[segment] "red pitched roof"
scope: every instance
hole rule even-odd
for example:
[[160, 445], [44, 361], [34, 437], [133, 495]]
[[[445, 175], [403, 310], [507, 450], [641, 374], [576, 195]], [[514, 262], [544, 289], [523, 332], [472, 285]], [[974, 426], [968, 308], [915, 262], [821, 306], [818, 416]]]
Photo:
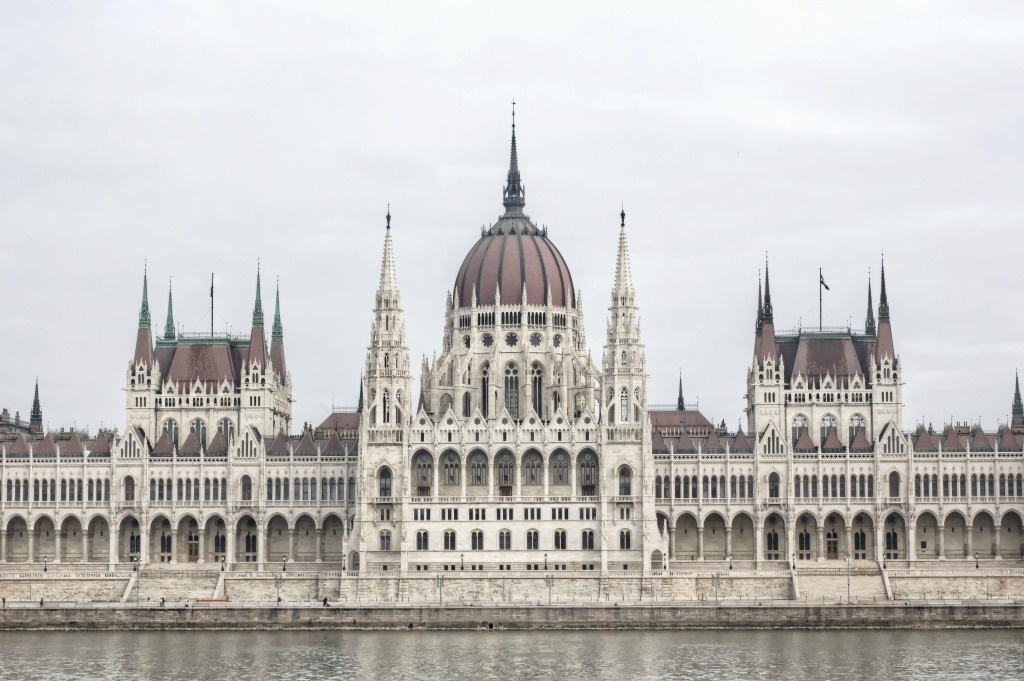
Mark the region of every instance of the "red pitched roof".
[[56, 455], [56, 446], [52, 434], [47, 433], [43, 439], [33, 446], [33, 456], [44, 455]]
[[316, 455], [316, 448], [310, 433], [307, 431], [295, 449], [295, 455], [299, 456], [302, 455], [307, 456], [312, 455]]
[[286, 440], [282, 432], [278, 434], [278, 435], [271, 444], [268, 450], [268, 454], [281, 455], [288, 455], [290, 452], [288, 448]]
[[323, 454], [334, 455], [340, 455], [344, 453], [344, 449], [339, 436], [336, 431], [329, 440], [322, 450]]
[[649, 414], [652, 426], [656, 428], [667, 428], [671, 427], [682, 428], [704, 427], [713, 428], [713, 424], [699, 411], [686, 409], [688, 410], [650, 410]]
[[675, 447], [675, 451], [685, 453], [692, 453], [696, 452], [696, 448], [692, 440], [684, 430], [680, 434]]
[[724, 447], [713, 429], [702, 447], [702, 451], [709, 452], [724, 452]]
[[111, 452], [110, 443], [105, 433], [100, 433], [92, 444], [90, 450], [90, 455], [95, 456], [104, 455], [109, 456]]
[[179, 454], [189, 456], [195, 456], [200, 454], [201, 450], [199, 438], [195, 432], [190, 431], [184, 442], [179, 448]]
[[317, 428], [317, 430], [329, 431], [332, 430], [354, 430], [359, 428], [361, 414], [358, 412], [332, 412]]
[[822, 451], [832, 453], [844, 451], [844, 447], [839, 439], [835, 430], [830, 428], [827, 433], [826, 438], [822, 446]]
[[971, 451], [988, 452], [993, 451], [993, 446], [989, 439], [984, 433], [981, 427], [977, 427], [973, 430], [970, 442]]
[[1022, 451], [1021, 443], [1020, 444], [1010, 428], [1004, 426], [1000, 429], [998, 444], [1000, 451]]
[[741, 428], [733, 440], [731, 448], [731, 451], [736, 452], [753, 452], [753, 446], [751, 442], [743, 432]]
[[955, 430], [952, 426], [947, 426], [944, 432], [943, 438], [941, 442], [944, 451], [964, 451], [963, 446]]
[[914, 437], [915, 443], [915, 449], [918, 451], [937, 451], [938, 448], [935, 440], [929, 432], [925, 429], [923, 425], [920, 425], [917, 430]]
[[806, 430], [802, 430], [798, 439], [793, 448], [795, 452], [813, 452], [817, 451]]
[[172, 455], [174, 451], [173, 442], [169, 433], [163, 432], [152, 450], [152, 454], [156, 456], [168, 456]]
[[9, 455], [18, 455], [27, 456], [29, 453], [29, 447], [24, 433], [19, 433], [16, 439], [6, 447], [6, 453]]
[[850, 451], [860, 453], [872, 451], [873, 447], [866, 437], [865, 431], [862, 429], [858, 429], [850, 446]]
[[207, 453], [217, 455], [227, 455], [228, 451], [228, 443], [224, 435], [219, 430], [207, 448]]
[[78, 433], [72, 433], [72, 434], [68, 441], [61, 446], [61, 451], [62, 455], [75, 455], [80, 456], [84, 454], [84, 448], [80, 437]]

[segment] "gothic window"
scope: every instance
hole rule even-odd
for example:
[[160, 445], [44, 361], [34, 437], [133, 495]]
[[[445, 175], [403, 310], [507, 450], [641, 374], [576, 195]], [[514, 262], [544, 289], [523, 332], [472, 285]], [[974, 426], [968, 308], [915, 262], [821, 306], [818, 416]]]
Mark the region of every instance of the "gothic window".
[[484, 550], [484, 535], [483, 531], [478, 530], [471, 532], [471, 550]]
[[639, 388], [634, 388], [634, 421], [639, 423], [640, 419], [640, 392]]
[[631, 487], [631, 470], [626, 466], [622, 466], [619, 471], [619, 496], [632, 496]]
[[248, 475], [244, 475], [241, 479], [241, 497], [242, 501], [252, 501], [252, 480]]
[[623, 387], [620, 393], [620, 402], [619, 407], [620, 421], [625, 422], [628, 418], [629, 411], [628, 408], [628, 394], [627, 389]]
[[[127, 476], [124, 480], [124, 495], [125, 501], [135, 501], [135, 481], [133, 477]], [[65, 481], [62, 481], [62, 498], [64, 495], [63, 493], [64, 489]]]
[[205, 422], [200, 419], [195, 419], [190, 422], [190, 432], [195, 434], [199, 442], [201, 448], [205, 449], [207, 445], [207, 431]]
[[443, 542], [444, 550], [449, 551], [456, 551], [456, 531], [445, 531], [443, 534]]
[[424, 551], [429, 550], [429, 536], [427, 531], [418, 531], [416, 537], [416, 550]]
[[663, 482], [662, 476], [658, 475], [655, 481], [655, 499], [662, 499], [662, 480]]
[[553, 473], [553, 485], [565, 485], [569, 484], [568, 475], [568, 458], [564, 452], [557, 452], [554, 456], [552, 469]]
[[526, 465], [524, 473], [524, 485], [536, 486], [542, 484], [541, 471], [541, 456], [535, 452], [532, 452], [527, 455]]
[[527, 531], [526, 536], [527, 550], [539, 550], [539, 532], [535, 530]]
[[389, 468], [383, 468], [379, 474], [379, 496], [384, 497], [392, 497], [392, 474]]
[[463, 393], [462, 416], [468, 418], [471, 414], [471, 395], [468, 391]]
[[507, 451], [501, 454], [498, 465], [498, 482], [499, 486], [507, 487], [513, 485], [514, 473], [514, 463], [511, 456]]
[[505, 390], [505, 406], [511, 418], [518, 420], [520, 418], [519, 413], [519, 383], [518, 368], [515, 363], [510, 362], [506, 365], [505, 372], [504, 386]]
[[866, 423], [864, 417], [859, 414], [855, 414], [850, 418], [849, 435], [849, 442], [852, 443], [857, 432], [865, 432], [866, 428]]
[[626, 367], [628, 363], [627, 358], [627, 351], [623, 350], [620, 357], [620, 362], [622, 367]]
[[440, 414], [446, 414], [448, 410], [452, 407], [453, 399], [451, 395], [446, 393], [441, 396], [440, 401]]
[[478, 451], [473, 457], [471, 465], [470, 478], [470, 484], [476, 486], [482, 486], [487, 484], [487, 464], [486, 455]]
[[631, 548], [631, 534], [629, 530], [622, 530], [619, 535], [620, 545], [620, 550], [627, 550]]
[[772, 472], [769, 476], [768, 480], [769, 488], [769, 498], [779, 498], [780, 494], [780, 477], [778, 473]]
[[702, 479], [702, 498], [706, 499], [710, 497], [710, 492], [709, 477], [705, 475]]
[[922, 483], [921, 474], [916, 474], [914, 481], [914, 491], [915, 497], [922, 497]]
[[563, 550], [567, 549], [566, 540], [566, 532], [563, 530], [556, 530], [554, 533], [554, 548], [557, 550]]
[[450, 485], [457, 485], [461, 484], [460, 473], [460, 464], [458, 455], [453, 452], [449, 452], [445, 458], [444, 468], [445, 480], [445, 484]]
[[811, 497], [816, 498], [819, 496], [818, 491], [818, 476], [814, 474], [811, 478]]
[[806, 416], [799, 414], [794, 417], [792, 424], [792, 437], [791, 442], [795, 445], [801, 434], [808, 431], [808, 422]]
[[674, 498], [678, 499], [681, 498], [681, 492], [682, 480], [680, 476], [676, 476], [674, 482]]
[[173, 419], [168, 419], [163, 422], [162, 428], [162, 432], [168, 433], [173, 444], [176, 446], [178, 445], [179, 430], [177, 422]]
[[537, 415], [543, 417], [542, 408], [543, 389], [542, 374], [542, 369], [539, 363], [534, 363], [531, 368], [531, 381], [533, 409]]
[[232, 421], [227, 418], [223, 418], [218, 421], [217, 429], [220, 434], [224, 436], [225, 440], [229, 444], [233, 441], [234, 435], [234, 426]]
[[379, 539], [379, 550], [384, 551], [391, 551], [391, 531], [385, 530], [380, 532]]
[[586, 452], [581, 456], [580, 473], [581, 475], [580, 484], [586, 486], [592, 486], [596, 485], [597, 477], [597, 460], [591, 452]]
[[418, 487], [428, 487], [432, 485], [433, 477], [433, 471], [432, 458], [428, 453], [424, 452], [417, 458], [416, 469], [416, 483]]
[[511, 532], [507, 530], [502, 530], [504, 531], [499, 532], [499, 550], [511, 550]]
[[584, 550], [594, 550], [594, 532], [591, 530], [583, 530], [582, 533], [582, 543], [581, 548]]
[[480, 403], [481, 407], [481, 411], [484, 418], [488, 418], [488, 413], [489, 401], [488, 397], [489, 385], [489, 367], [486, 363], [482, 368], [481, 389], [481, 399]]
[[382, 401], [382, 417], [383, 423], [390, 423], [391, 419], [390, 400], [390, 395], [389, 391], [385, 389], [383, 392]]
[[837, 425], [837, 421], [834, 415], [830, 414], [827, 414], [821, 418], [820, 433], [820, 438], [819, 443], [824, 443], [825, 440], [829, 432], [836, 432]]
[[348, 498], [350, 502], [355, 500], [356, 486], [355, 479], [350, 477], [348, 481]]
[[894, 471], [889, 474], [889, 497], [900, 497], [900, 475]]

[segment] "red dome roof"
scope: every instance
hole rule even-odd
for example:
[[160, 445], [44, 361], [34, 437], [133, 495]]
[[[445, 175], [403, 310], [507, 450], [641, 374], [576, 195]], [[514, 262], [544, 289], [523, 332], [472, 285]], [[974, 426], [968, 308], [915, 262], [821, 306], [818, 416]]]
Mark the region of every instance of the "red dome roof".
[[572, 307], [576, 305], [572, 277], [560, 252], [547, 237], [546, 231], [541, 231], [523, 215], [506, 215], [484, 233], [465, 258], [456, 279], [455, 290], [459, 306], [471, 307], [474, 289], [478, 305], [495, 305], [496, 291], [500, 285], [501, 305], [518, 305], [523, 303], [523, 289], [525, 283], [527, 304], [546, 305], [549, 289], [553, 306]]

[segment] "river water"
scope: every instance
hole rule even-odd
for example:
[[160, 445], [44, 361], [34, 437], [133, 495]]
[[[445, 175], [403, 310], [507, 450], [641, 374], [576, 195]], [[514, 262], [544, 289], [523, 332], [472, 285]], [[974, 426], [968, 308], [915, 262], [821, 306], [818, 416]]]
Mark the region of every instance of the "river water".
[[256, 679], [260, 680], [381, 679], [786, 679], [929, 680], [1024, 679], [1024, 631], [854, 631], [574, 632], [402, 632], [94, 632], [72, 633], [46, 632], [0, 633], [0, 679]]

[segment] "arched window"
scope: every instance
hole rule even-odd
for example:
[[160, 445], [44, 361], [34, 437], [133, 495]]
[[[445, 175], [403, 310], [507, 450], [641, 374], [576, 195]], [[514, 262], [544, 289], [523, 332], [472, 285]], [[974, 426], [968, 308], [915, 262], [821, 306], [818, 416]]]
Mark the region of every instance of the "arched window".
[[469, 484], [473, 486], [483, 486], [487, 485], [487, 456], [480, 451], [472, 455], [470, 466], [470, 471]]
[[619, 496], [632, 496], [631, 487], [631, 470], [626, 466], [622, 466], [619, 471]]
[[391, 531], [385, 530], [380, 532], [379, 537], [379, 550], [384, 551], [391, 551]]
[[355, 478], [350, 477], [348, 481], [348, 499], [350, 503], [355, 502], [356, 487]]
[[499, 531], [499, 550], [511, 550], [511, 532], [507, 530]]
[[204, 421], [200, 419], [195, 419], [190, 422], [190, 432], [196, 434], [198, 440], [201, 448], [205, 449], [207, 445], [207, 429]]
[[423, 530], [417, 532], [416, 541], [416, 550], [424, 551], [429, 550], [429, 536], [427, 531], [421, 531]]
[[514, 362], [510, 362], [506, 365], [504, 383], [505, 393], [505, 406], [511, 418], [518, 420], [520, 418], [519, 403], [519, 378], [518, 367]]
[[179, 428], [177, 422], [173, 419], [168, 419], [163, 422], [162, 428], [162, 432], [169, 434], [171, 440], [174, 446], [178, 446]]
[[539, 454], [535, 452], [531, 452], [526, 455], [526, 459], [523, 473], [524, 477], [523, 481], [525, 485], [533, 486], [537, 486], [542, 484], [541, 468], [542, 464], [541, 458]]
[[554, 533], [554, 548], [557, 550], [563, 550], [567, 549], [566, 534], [565, 530], [556, 530]]
[[392, 497], [392, 474], [389, 468], [382, 468], [379, 474], [379, 496], [384, 497]]
[[593, 530], [582, 530], [582, 537], [581, 548], [584, 550], [594, 550], [594, 534]]
[[824, 443], [828, 433], [831, 432], [837, 432], [837, 421], [835, 416], [831, 414], [827, 414], [822, 417], [820, 427], [820, 438], [819, 443]]
[[390, 393], [386, 388], [382, 395], [382, 411], [381, 411], [383, 423], [391, 423], [391, 412]]
[[805, 415], [799, 414], [794, 417], [792, 424], [792, 444], [796, 443], [802, 433], [808, 432], [808, 421]]
[[620, 402], [619, 407], [620, 421], [624, 422], [628, 420], [628, 416], [629, 412], [628, 407], [628, 394], [627, 389], [623, 387], [620, 393]]
[[488, 417], [489, 399], [489, 365], [484, 364], [482, 368], [481, 379], [481, 400], [480, 402], [482, 415], [486, 418]]
[[558, 486], [569, 485], [568, 467], [569, 463], [568, 456], [563, 452], [556, 452], [552, 459], [552, 473], [553, 475], [552, 484]]
[[230, 445], [234, 437], [234, 425], [230, 418], [221, 418], [217, 424], [217, 429], [218, 433], [224, 436], [226, 442]]
[[471, 533], [471, 550], [484, 550], [484, 532], [480, 530], [476, 530]]
[[449, 452], [444, 459], [444, 473], [446, 485], [457, 485], [461, 484], [460, 467], [460, 461], [458, 455], [453, 452]]
[[619, 535], [620, 543], [620, 550], [627, 550], [631, 548], [631, 534], [629, 530], [622, 530]]
[[780, 477], [778, 473], [772, 472], [769, 476], [768, 480], [769, 486], [769, 498], [778, 498], [780, 494]]
[[539, 417], [543, 418], [542, 408], [543, 388], [543, 383], [542, 378], [543, 374], [542, 369], [539, 363], [534, 363], [531, 368], [531, 381], [533, 410]]
[[527, 550], [539, 550], [539, 532], [535, 530], [528, 530], [526, 536]]
[[849, 433], [849, 443], [852, 443], [857, 433], [858, 432], [866, 432], [866, 423], [864, 417], [859, 414], [855, 414], [850, 418]]
[[[135, 501], [135, 482], [134, 478], [130, 476], [126, 476], [124, 479], [124, 495], [125, 501]], [[64, 485], [65, 481], [62, 481], [62, 497], [64, 494]]]
[[444, 550], [449, 551], [456, 551], [456, 532], [451, 530], [443, 532], [443, 544]]
[[415, 480], [417, 488], [417, 494], [420, 496], [426, 496], [430, 495], [433, 482], [433, 458], [428, 452], [421, 452], [416, 460], [415, 467]]
[[896, 471], [892, 471], [889, 475], [889, 497], [900, 497], [901, 494], [900, 489], [900, 476]]
[[511, 493], [511, 488], [514, 478], [514, 462], [511, 454], [507, 452], [503, 452], [499, 457], [497, 472], [497, 481], [499, 486], [507, 489], [509, 496]]
[[677, 475], [674, 480], [674, 498], [678, 499], [681, 498], [682, 490], [682, 478]]
[[462, 408], [462, 416], [468, 418], [471, 414], [471, 395], [468, 391], [463, 393]]
[[251, 479], [248, 475], [244, 475], [241, 479], [241, 497], [242, 501], [252, 501], [252, 483]]
[[655, 482], [655, 499], [662, 499], [662, 476], [658, 475]]
[[580, 458], [579, 470], [580, 474], [580, 483], [583, 496], [595, 496], [597, 493], [597, 458], [591, 451], [585, 451]]
[[706, 499], [710, 498], [710, 492], [709, 477], [705, 475], [702, 479], [702, 498]]

